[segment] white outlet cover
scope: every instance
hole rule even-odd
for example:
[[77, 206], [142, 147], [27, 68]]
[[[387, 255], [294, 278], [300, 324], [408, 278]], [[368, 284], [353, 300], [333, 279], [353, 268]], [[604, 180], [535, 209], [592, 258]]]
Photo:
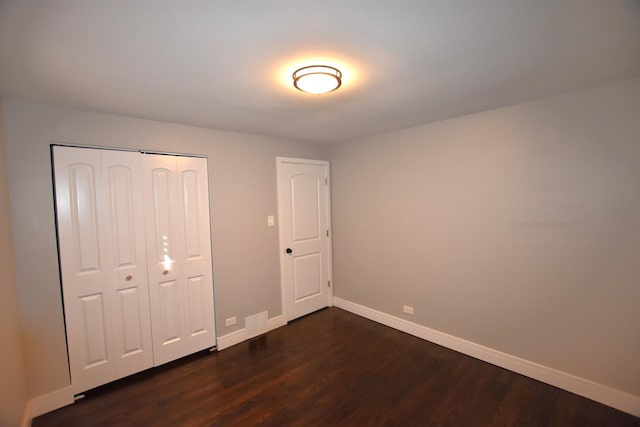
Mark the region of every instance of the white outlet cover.
[[269, 227], [273, 227], [275, 224], [275, 220], [274, 215], [269, 215], [267, 218], [267, 223]]

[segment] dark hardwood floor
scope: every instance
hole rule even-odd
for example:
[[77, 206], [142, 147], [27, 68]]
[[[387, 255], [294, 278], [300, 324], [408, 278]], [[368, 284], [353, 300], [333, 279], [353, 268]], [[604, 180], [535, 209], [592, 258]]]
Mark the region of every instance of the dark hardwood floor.
[[85, 398], [71, 405], [35, 419], [32, 426], [247, 426], [258, 425], [281, 426], [569, 426], [640, 426], [640, 419], [581, 397], [452, 351], [335, 308], [329, 308], [305, 317], [256, 339], [219, 352], [204, 352], [88, 392]]

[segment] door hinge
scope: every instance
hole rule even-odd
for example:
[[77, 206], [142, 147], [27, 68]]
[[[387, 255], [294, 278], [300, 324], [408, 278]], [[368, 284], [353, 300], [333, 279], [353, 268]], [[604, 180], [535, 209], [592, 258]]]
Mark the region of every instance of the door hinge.
[[328, 185], [328, 178], [325, 177], [325, 185]]
[[326, 232], [326, 236], [329, 237], [329, 231], [327, 228]]
[[328, 281], [328, 286], [330, 289], [331, 285], [331, 281]]

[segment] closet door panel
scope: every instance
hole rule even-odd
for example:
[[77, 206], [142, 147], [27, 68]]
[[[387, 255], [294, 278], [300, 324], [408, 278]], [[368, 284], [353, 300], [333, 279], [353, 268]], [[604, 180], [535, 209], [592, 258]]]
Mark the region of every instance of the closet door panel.
[[187, 335], [186, 318], [185, 283], [181, 280], [180, 263], [176, 261], [184, 257], [180, 252], [183, 246], [177, 206], [178, 200], [177, 192], [176, 157], [172, 156], [144, 154], [143, 159], [145, 214], [148, 269], [152, 330], [152, 337], [154, 352], [154, 365], [160, 365], [188, 354], [188, 347], [185, 340]]
[[158, 288], [160, 304], [159, 310], [162, 315], [162, 323], [161, 327], [162, 335], [160, 338], [162, 345], [168, 345], [182, 339], [182, 328], [181, 309], [180, 292], [177, 281], [173, 280], [160, 283]]
[[69, 195], [71, 208], [70, 217], [72, 232], [74, 239], [74, 245], [76, 249], [77, 272], [88, 275], [101, 271], [100, 250], [98, 241], [99, 237], [97, 211], [98, 198], [96, 186], [96, 176], [99, 172], [94, 165], [83, 163], [75, 163], [69, 166]]
[[114, 352], [116, 359], [116, 378], [120, 378], [153, 366], [153, 358], [145, 241], [142, 167], [140, 154], [136, 152], [125, 152], [104, 150], [101, 154], [101, 159], [106, 207], [104, 214], [107, 226], [109, 257], [111, 290], [113, 294], [112, 314], [114, 333]]
[[107, 255], [107, 242], [104, 221], [100, 214], [104, 209], [102, 193], [100, 154], [98, 150], [63, 147], [54, 147], [54, 158], [55, 195], [58, 230], [60, 264], [63, 281], [63, 296], [71, 376], [74, 393], [78, 393], [111, 381], [115, 374], [115, 364], [113, 358], [113, 349], [111, 311], [111, 301]]
[[193, 352], [212, 347], [215, 343], [213, 282], [212, 277], [210, 223], [207, 160], [203, 158], [185, 157], [177, 157], [177, 164], [180, 222], [183, 226], [184, 244], [184, 257], [181, 261], [183, 275], [187, 288], [186, 292], [187, 310], [189, 314], [187, 321], [189, 351]]
[[207, 306], [201, 302], [208, 297], [206, 290], [206, 284], [203, 276], [199, 276], [195, 277], [189, 277], [187, 283], [189, 307], [189, 329], [191, 337], [201, 334], [208, 333], [206, 332], [212, 328], [209, 327], [207, 314], [205, 310]]
[[[145, 336], [149, 329], [143, 326], [144, 321], [140, 307], [144, 298], [141, 298], [138, 286], [134, 286], [117, 290], [117, 300], [114, 306], [121, 317], [118, 322], [120, 326], [119, 333], [121, 337], [121, 346], [120, 357], [130, 359], [146, 350], [150, 350], [146, 348]], [[148, 351], [151, 358], [151, 363], [148, 367], [152, 366], [152, 352]]]
[[85, 352], [85, 361], [84, 365], [85, 369], [99, 366], [107, 363], [109, 358], [107, 352], [108, 344], [106, 328], [107, 319], [105, 317], [105, 300], [103, 292], [79, 297], [81, 303], [82, 319], [80, 323], [86, 333], [86, 342], [84, 346]]
[[172, 203], [175, 203], [175, 192], [174, 190], [175, 182], [174, 171], [161, 167], [151, 170], [151, 176], [153, 204], [153, 221], [154, 227], [153, 232], [155, 239], [152, 248], [155, 252], [155, 257], [157, 262], [163, 262], [166, 256], [170, 255], [170, 245], [173, 246], [175, 239], [175, 235], [174, 225], [175, 219], [172, 214]]

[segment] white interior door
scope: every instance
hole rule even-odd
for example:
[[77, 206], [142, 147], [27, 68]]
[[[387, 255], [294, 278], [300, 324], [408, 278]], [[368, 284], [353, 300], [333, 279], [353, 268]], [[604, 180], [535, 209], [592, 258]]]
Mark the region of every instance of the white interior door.
[[206, 159], [186, 158], [174, 156], [145, 154], [143, 160], [144, 167], [146, 224], [147, 228], [147, 246], [154, 356], [155, 366], [163, 364], [196, 351], [214, 346], [215, 340], [213, 313], [213, 291], [211, 265], [208, 186]]
[[288, 321], [331, 305], [331, 279], [329, 199], [329, 163], [325, 161], [318, 161], [299, 159], [277, 158], [278, 191], [281, 273], [283, 300], [283, 309]]

